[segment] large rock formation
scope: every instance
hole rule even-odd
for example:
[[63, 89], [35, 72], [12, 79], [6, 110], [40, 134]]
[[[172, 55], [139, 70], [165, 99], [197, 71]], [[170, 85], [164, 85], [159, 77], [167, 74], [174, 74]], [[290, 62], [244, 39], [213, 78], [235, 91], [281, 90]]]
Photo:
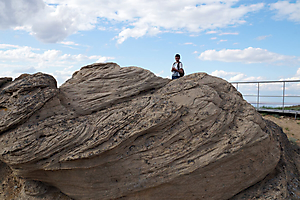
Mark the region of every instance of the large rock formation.
[[75, 199], [201, 199], [228, 199], [265, 178], [269, 174], [273, 172], [279, 162], [281, 147], [273, 128], [266, 123], [250, 104], [245, 101], [237, 90], [229, 83], [221, 79], [202, 73], [192, 74], [173, 81], [161, 78], [146, 70], [135, 67], [122, 68], [113, 63], [88, 65], [76, 73], [58, 89], [55, 80], [52, 76], [40, 73], [32, 75], [24, 75], [13, 81], [9, 79], [0, 79], [0, 160], [8, 165], [16, 176], [28, 181], [35, 180], [57, 188], [65, 194]]
[[295, 144], [291, 143], [280, 127], [279, 127], [274, 123], [270, 121], [266, 121], [267, 126], [272, 130], [271, 135], [272, 133], [275, 139], [279, 142], [281, 149], [281, 157], [275, 169], [270, 173], [262, 180], [254, 185], [239, 193], [233, 197], [228, 200], [242, 200], [246, 199], [269, 200], [300, 200], [300, 178], [299, 174], [300, 164], [300, 147]]

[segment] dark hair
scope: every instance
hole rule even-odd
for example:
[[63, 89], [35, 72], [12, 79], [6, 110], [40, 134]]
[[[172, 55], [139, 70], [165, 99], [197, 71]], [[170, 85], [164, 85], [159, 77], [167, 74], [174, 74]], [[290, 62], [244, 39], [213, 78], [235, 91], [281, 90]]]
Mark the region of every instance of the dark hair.
[[176, 54], [175, 57], [179, 57], [180, 59], [180, 55], [178, 54]]

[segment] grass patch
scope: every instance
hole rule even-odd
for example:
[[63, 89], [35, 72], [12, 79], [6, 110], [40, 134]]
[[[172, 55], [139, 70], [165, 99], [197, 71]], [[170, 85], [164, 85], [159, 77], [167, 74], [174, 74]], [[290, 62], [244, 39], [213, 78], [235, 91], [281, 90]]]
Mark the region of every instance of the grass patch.
[[279, 119], [280, 117], [280, 115], [278, 114], [271, 114], [272, 116]]
[[[290, 106], [284, 107], [284, 110], [291, 110], [300, 111], [300, 105], [295, 105], [297, 106]], [[282, 107], [275, 107], [267, 106], [263, 106], [260, 108], [267, 109], [271, 109], [282, 110]]]
[[291, 143], [297, 145], [297, 139], [290, 137], [289, 140]]
[[289, 131], [289, 128], [287, 127], [284, 129], [287, 131]]
[[[263, 116], [266, 116], [270, 114], [264, 112], [260, 114]], [[300, 125], [300, 122], [299, 123]]]

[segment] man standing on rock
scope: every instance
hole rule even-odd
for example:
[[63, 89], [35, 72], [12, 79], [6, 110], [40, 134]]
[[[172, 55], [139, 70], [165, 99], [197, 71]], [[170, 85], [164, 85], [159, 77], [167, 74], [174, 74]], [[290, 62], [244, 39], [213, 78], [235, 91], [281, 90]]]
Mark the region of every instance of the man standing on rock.
[[176, 54], [175, 57], [176, 62], [173, 63], [171, 71], [172, 73], [172, 80], [177, 79], [185, 75], [184, 74], [183, 66], [182, 62], [178, 61], [180, 60], [180, 55], [178, 54]]

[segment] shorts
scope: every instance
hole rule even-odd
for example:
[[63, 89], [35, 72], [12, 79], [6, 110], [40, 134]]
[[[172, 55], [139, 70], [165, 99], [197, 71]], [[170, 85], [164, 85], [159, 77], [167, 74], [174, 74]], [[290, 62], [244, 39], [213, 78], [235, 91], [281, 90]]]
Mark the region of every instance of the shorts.
[[172, 76], [172, 80], [180, 78], [180, 76]]

